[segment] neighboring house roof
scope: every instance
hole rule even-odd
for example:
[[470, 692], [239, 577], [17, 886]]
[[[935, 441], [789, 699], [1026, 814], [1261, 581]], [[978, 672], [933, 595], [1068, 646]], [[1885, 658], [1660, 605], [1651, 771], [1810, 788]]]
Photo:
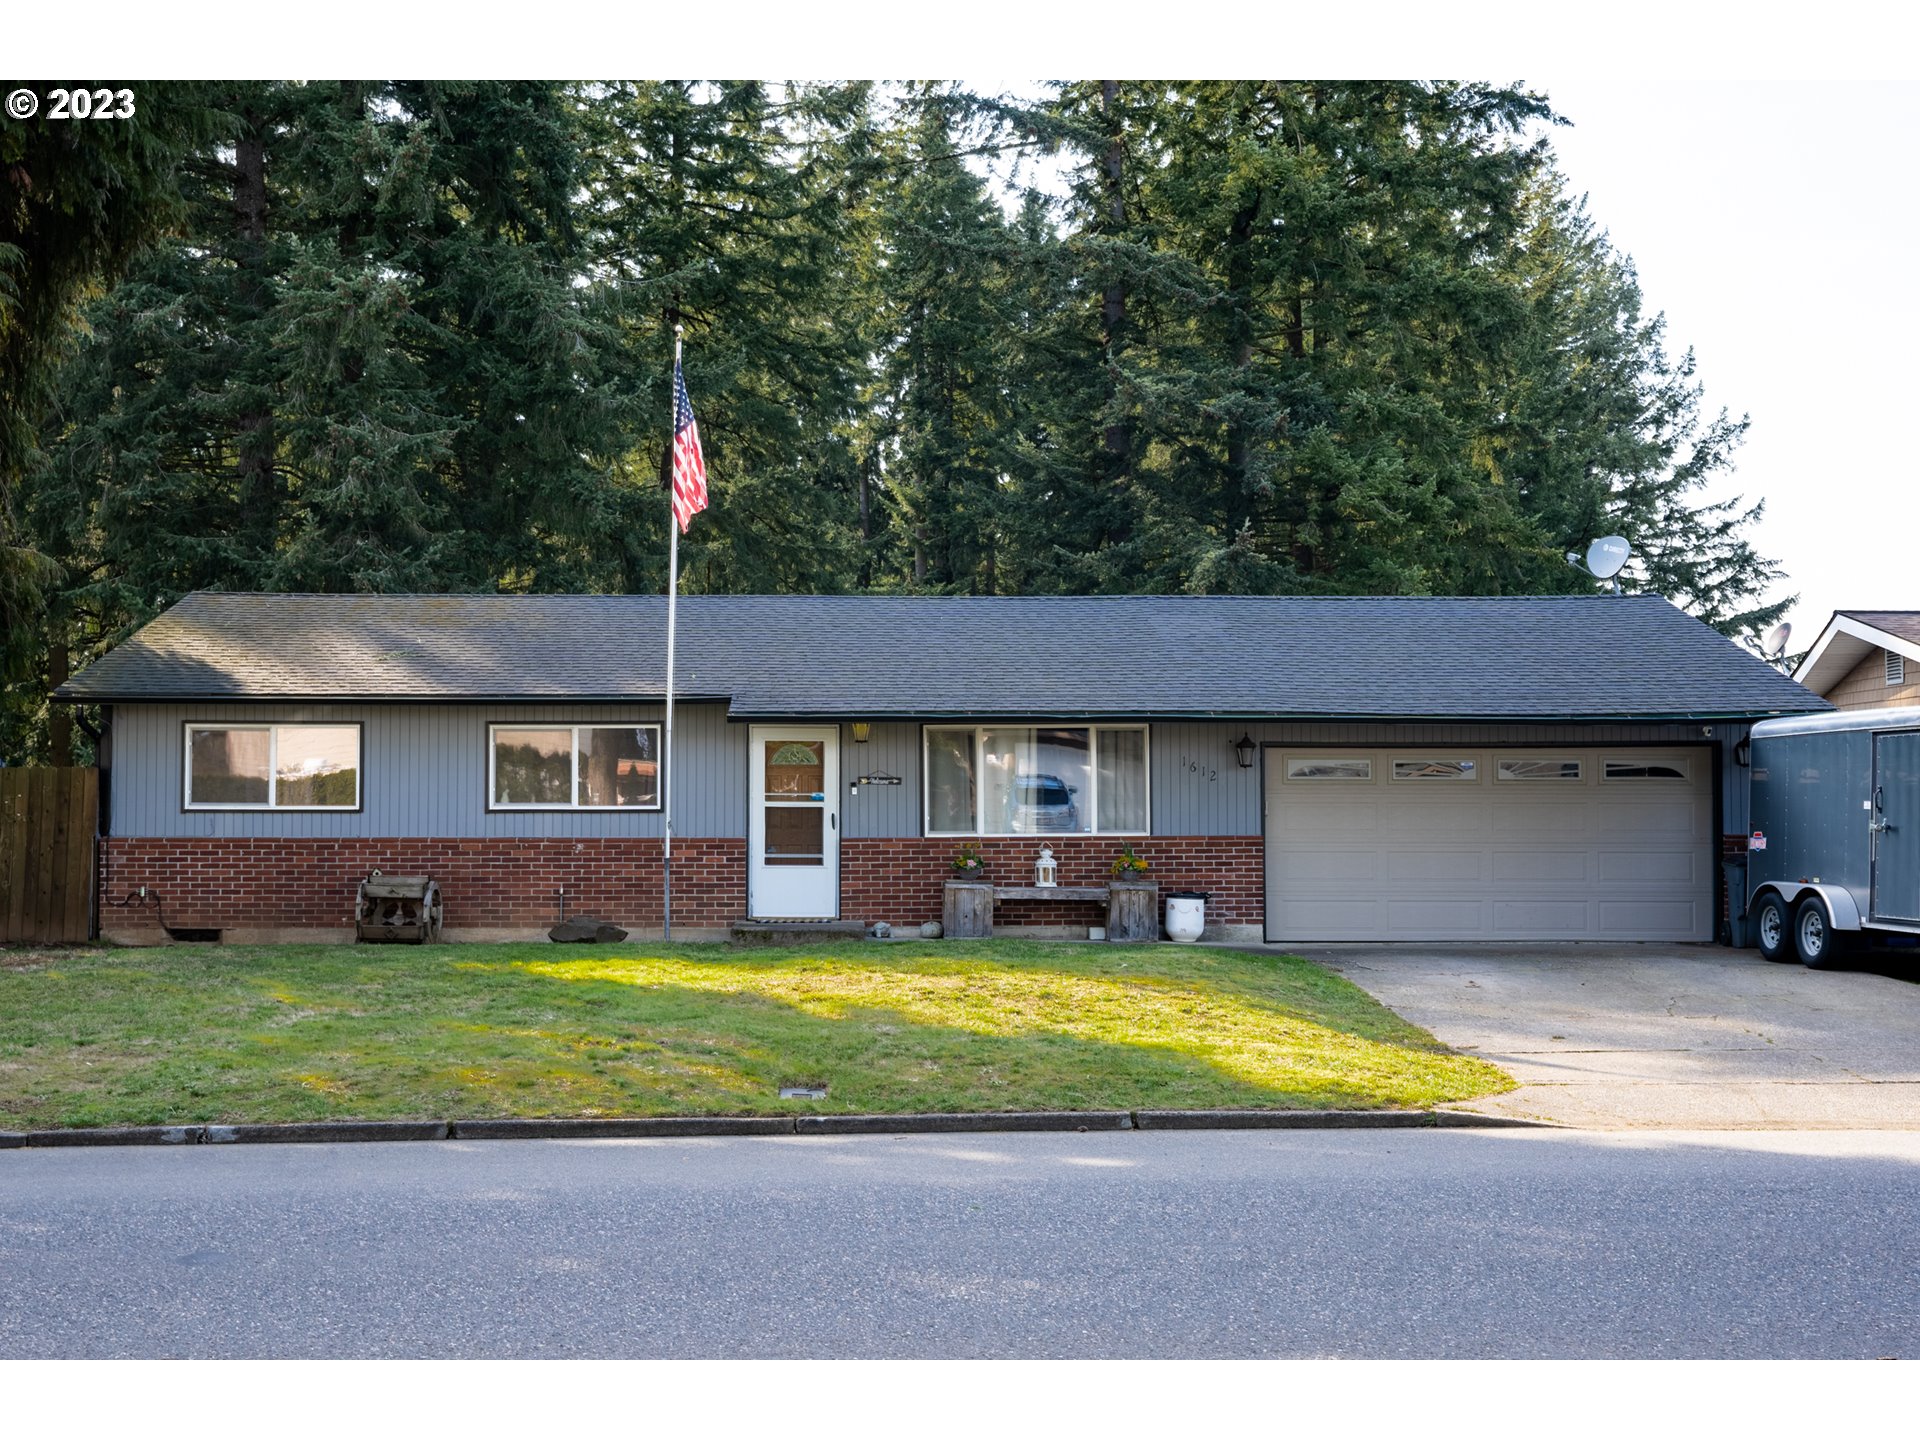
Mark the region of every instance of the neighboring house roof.
[[[680, 599], [675, 693], [684, 698], [726, 699], [737, 717], [1166, 716], [1409, 718], [1736, 718], [1825, 710], [1823, 701], [1659, 597], [1430, 598], [1153, 596], [994, 598], [866, 596], [691, 596]], [[56, 691], [68, 701], [431, 699], [513, 701], [656, 699], [665, 692], [664, 597], [195, 594], [183, 600]]]
[[1920, 664], [1920, 611], [1856, 611], [1837, 611], [1795, 670], [1795, 679], [1816, 693], [1826, 695], [1876, 650], [1890, 650]]

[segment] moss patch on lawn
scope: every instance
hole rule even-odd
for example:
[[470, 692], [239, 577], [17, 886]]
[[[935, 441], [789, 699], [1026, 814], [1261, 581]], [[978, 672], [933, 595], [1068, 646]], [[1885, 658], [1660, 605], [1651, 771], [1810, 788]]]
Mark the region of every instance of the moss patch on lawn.
[[[1502, 1070], [1448, 1050], [1342, 978], [1297, 957], [1182, 947], [948, 941], [863, 943], [757, 950], [717, 945], [550, 945], [197, 947], [11, 952], [0, 967], [0, 1128], [370, 1119], [1180, 1108], [1419, 1108], [1513, 1088]], [[781, 1086], [826, 1086], [822, 1100], [780, 1099]]]

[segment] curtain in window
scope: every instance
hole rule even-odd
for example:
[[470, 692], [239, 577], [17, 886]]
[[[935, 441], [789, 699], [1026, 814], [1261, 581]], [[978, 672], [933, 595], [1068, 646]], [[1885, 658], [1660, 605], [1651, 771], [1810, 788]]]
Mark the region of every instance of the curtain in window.
[[975, 779], [973, 771], [973, 732], [969, 730], [928, 730], [927, 735], [927, 826], [931, 832], [972, 832], [975, 828]]
[[1141, 730], [1102, 730], [1099, 734], [1098, 754], [1099, 776], [1099, 829], [1103, 831], [1145, 831], [1148, 827], [1146, 733]]

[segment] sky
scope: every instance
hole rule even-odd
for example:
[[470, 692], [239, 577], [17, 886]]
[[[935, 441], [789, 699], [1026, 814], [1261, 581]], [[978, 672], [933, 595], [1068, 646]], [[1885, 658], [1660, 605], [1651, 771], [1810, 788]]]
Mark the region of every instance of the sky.
[[1920, 394], [1920, 272], [1913, 263], [1920, 198], [1912, 183], [1912, 157], [1920, 147], [1914, 85], [1862, 76], [1813, 104], [1809, 86], [1746, 73], [1700, 76], [1687, 85], [1556, 77], [1549, 69], [1529, 78], [1572, 123], [1551, 136], [1562, 168], [1618, 248], [1635, 259], [1648, 309], [1666, 312], [1671, 349], [1694, 348], [1707, 407], [1752, 419], [1733, 473], [1713, 486], [1714, 499], [1736, 494], [1765, 501], [1765, 515], [1750, 535], [1758, 551], [1783, 563], [1788, 577], [1778, 594], [1797, 593], [1790, 650], [1806, 649], [1835, 609], [1920, 609], [1920, 465], [1909, 433]]
[[[1748, 440], [1708, 496], [1765, 500], [1752, 542], [1787, 571], [1772, 599], [1795, 593], [1793, 650], [1807, 647], [1835, 608], [1920, 608], [1920, 584], [1907, 557], [1920, 533], [1920, 488], [1907, 430], [1920, 311], [1911, 156], [1920, 152], [1920, 89], [1910, 74], [1920, 10], [1854, 0], [1733, 6], [1653, 0], [1608, 0], [1607, 5], [1371, 0], [1365, 11], [1215, 0], [1191, 23], [1169, 24], [1166, 5], [1135, 0], [971, 0], [964, 13], [885, 0], [818, 0], [812, 7], [734, 0], [723, 10], [663, 11], [582, 0], [543, 0], [537, 24], [518, 2], [468, 0], [460, 28], [444, 25], [439, 7], [394, 7], [389, 0], [331, 0], [322, 24], [302, 7], [269, 8], [238, 28], [209, 0], [96, 0], [89, 26], [74, 27], [56, 6], [10, 16], [9, 65], [17, 74], [341, 75], [393, 70], [439, 76], [752, 75], [768, 77], [1121, 74], [1356, 76], [1427, 75], [1523, 82], [1544, 92], [1571, 123], [1551, 136], [1563, 169], [1618, 248], [1636, 261], [1648, 310], [1666, 313], [1672, 350], [1695, 349], [1706, 409], [1751, 417]], [[989, 82], [1031, 92], [1037, 81]]]

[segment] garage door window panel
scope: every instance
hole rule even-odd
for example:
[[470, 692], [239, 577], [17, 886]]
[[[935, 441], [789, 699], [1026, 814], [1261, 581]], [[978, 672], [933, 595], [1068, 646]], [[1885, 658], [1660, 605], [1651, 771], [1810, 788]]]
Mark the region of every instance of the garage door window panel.
[[1285, 776], [1288, 781], [1313, 782], [1371, 782], [1373, 778], [1372, 759], [1363, 757], [1315, 757], [1289, 756], [1285, 762]]
[[1474, 759], [1462, 757], [1395, 757], [1391, 763], [1391, 778], [1396, 781], [1440, 781], [1473, 783], [1478, 781], [1478, 768]]
[[1582, 763], [1576, 759], [1518, 757], [1499, 758], [1496, 764], [1496, 780], [1503, 781], [1536, 782], [1580, 782], [1583, 777]]
[[1689, 767], [1684, 759], [1649, 761], [1626, 759], [1608, 759], [1603, 762], [1602, 778], [1606, 781], [1686, 781], [1689, 777]]

